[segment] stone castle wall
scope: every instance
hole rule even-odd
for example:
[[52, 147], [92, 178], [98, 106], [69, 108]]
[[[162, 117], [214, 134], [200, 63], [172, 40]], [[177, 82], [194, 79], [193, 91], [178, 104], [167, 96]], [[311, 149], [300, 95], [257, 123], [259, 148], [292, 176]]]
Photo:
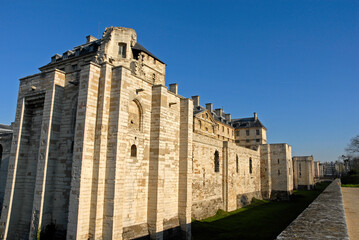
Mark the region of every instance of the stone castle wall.
[[[195, 133], [193, 133], [193, 160], [192, 193], [192, 218], [201, 219], [215, 214], [218, 209], [224, 209], [223, 196], [223, 189], [222, 185], [223, 179], [223, 141]], [[215, 152], [218, 151], [219, 157], [219, 172], [215, 172]]]
[[0, 157], [0, 215], [1, 217], [2, 205], [4, 198], [6, 183], [7, 174], [10, 155], [11, 145], [12, 135], [11, 133], [9, 134], [0, 134], [0, 145], [1, 150]]
[[[227, 194], [226, 201], [227, 205], [224, 209], [227, 211], [232, 211], [242, 207], [250, 203], [253, 197], [258, 199], [262, 199], [261, 192], [260, 163], [260, 157], [259, 150], [252, 150], [244, 147], [238, 146], [234, 143], [226, 142], [224, 148], [224, 152], [226, 163], [227, 168], [227, 172], [225, 181], [227, 184], [226, 188]], [[238, 160], [238, 169], [237, 166], [237, 158]]]
[[[192, 217], [196, 219], [202, 219], [214, 215], [219, 208], [228, 211], [232, 211], [250, 203], [253, 197], [261, 198], [260, 181], [260, 160], [259, 151], [253, 150], [238, 146], [234, 143], [223, 141], [200, 134], [194, 133], [193, 138], [193, 170]], [[215, 152], [218, 151], [220, 163], [219, 172], [215, 172]]]
[[291, 146], [287, 144], [269, 144], [270, 154], [269, 154], [271, 165], [270, 169], [271, 173], [271, 199], [288, 199], [289, 195], [293, 192], [293, 175]]
[[[42, 73], [21, 79], [14, 128], [4, 200], [0, 223], [0, 239], [34, 238], [50, 224], [56, 224], [57, 235], [69, 239], [129, 239], [149, 236], [156, 239], [171, 238], [180, 235], [185, 238], [190, 239], [192, 218], [200, 219], [214, 215], [220, 209], [231, 211], [250, 203], [253, 198], [268, 198], [290, 194], [293, 188], [291, 170], [291, 148], [286, 144], [262, 145], [254, 150], [239, 146], [234, 143], [234, 131], [230, 125], [223, 123], [219, 124], [210, 116], [203, 114], [201, 122], [193, 117], [193, 102], [164, 87], [165, 65], [144, 51], [134, 59], [130, 50], [136, 42], [137, 36], [133, 29], [109, 28], [105, 33], [97, 54], [52, 63], [41, 68]], [[119, 46], [126, 46], [126, 54], [117, 57]]]
[[293, 158], [294, 180], [294, 188], [297, 189], [310, 189], [314, 187], [315, 182], [315, 171], [314, 158], [311, 156], [295, 156]]

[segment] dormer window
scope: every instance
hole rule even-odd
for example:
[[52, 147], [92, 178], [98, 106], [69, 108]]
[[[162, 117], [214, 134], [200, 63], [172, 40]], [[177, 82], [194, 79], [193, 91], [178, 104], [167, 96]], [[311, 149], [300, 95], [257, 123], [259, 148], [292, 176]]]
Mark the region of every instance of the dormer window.
[[119, 53], [118, 51], [119, 55], [123, 58], [126, 58], [126, 43], [121, 43], [117, 44], [119, 45]]

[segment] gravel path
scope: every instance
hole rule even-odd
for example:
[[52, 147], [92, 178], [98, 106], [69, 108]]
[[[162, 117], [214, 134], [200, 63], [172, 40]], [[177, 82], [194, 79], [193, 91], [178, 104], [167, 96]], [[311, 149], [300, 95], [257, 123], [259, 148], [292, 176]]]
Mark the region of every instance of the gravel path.
[[359, 188], [351, 188], [343, 187], [342, 190], [343, 197], [344, 207], [348, 229], [349, 236], [351, 240], [354, 240], [359, 239]]

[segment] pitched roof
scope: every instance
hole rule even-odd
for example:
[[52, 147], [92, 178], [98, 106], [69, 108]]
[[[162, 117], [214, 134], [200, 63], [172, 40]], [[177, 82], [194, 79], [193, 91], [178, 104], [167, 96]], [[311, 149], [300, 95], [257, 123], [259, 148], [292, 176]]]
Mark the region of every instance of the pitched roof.
[[251, 118], [243, 118], [233, 119], [232, 122], [234, 127], [237, 128], [251, 128], [256, 127], [265, 128], [265, 126], [261, 123], [259, 119], [255, 119], [254, 117], [249, 117]]
[[158, 61], [164, 64], [164, 62], [159, 59], [150, 52], [140, 44], [137, 41], [134, 46], [133, 45], [132, 50], [136, 50], [142, 52], [144, 52], [152, 57]]
[[[231, 122], [225, 119], [224, 113], [224, 111], [222, 116], [217, 115], [216, 112], [211, 112], [211, 114], [216, 121], [226, 124], [230, 126], [232, 126]], [[194, 106], [193, 111], [193, 115], [197, 115], [199, 113], [203, 112], [207, 110], [205, 107], [198, 105], [199, 106]]]

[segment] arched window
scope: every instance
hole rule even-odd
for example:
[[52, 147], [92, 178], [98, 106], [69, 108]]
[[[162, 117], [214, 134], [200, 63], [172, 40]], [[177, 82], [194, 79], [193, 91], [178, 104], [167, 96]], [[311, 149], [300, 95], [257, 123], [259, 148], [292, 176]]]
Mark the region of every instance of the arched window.
[[137, 157], [137, 148], [135, 144], [134, 143], [131, 147], [131, 157]]
[[135, 129], [136, 130], [140, 130], [141, 122], [141, 109], [138, 102], [134, 101], [131, 101], [129, 105], [129, 128]]
[[216, 149], [214, 156], [214, 162], [215, 168], [215, 172], [219, 172], [219, 164], [220, 166], [219, 161], [219, 153]]
[[249, 173], [252, 174], [252, 160], [253, 159], [249, 158]]
[[236, 155], [236, 171], [238, 174], [239, 170], [239, 162], [238, 155]]

